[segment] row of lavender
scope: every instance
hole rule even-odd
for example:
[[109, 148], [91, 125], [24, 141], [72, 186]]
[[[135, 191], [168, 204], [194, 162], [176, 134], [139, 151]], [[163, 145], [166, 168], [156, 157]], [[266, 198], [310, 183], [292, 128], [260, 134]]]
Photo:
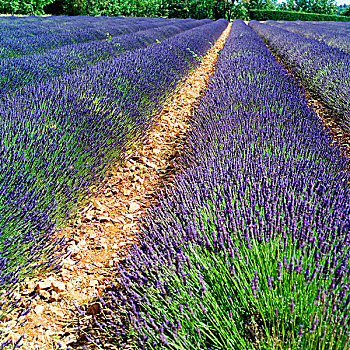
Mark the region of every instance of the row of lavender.
[[336, 48], [345, 52], [350, 53], [350, 25], [348, 24], [341, 26], [335, 27], [332, 25], [330, 25], [326, 22], [322, 22], [322, 24], [317, 24], [306, 22], [284, 22], [266, 21], [267, 24], [281, 28], [292, 32], [298, 34], [302, 35], [308, 38], [317, 40], [322, 42], [332, 47]]
[[254, 21], [250, 21], [249, 26], [254, 29], [269, 46], [280, 58], [283, 64], [290, 68], [294, 73], [310, 91], [332, 111], [334, 115], [338, 116], [342, 125], [346, 131], [350, 131], [350, 101], [349, 97], [350, 89], [350, 55], [337, 49], [331, 47], [316, 40], [305, 38], [305, 37], [280, 28], [274, 27]]
[[166, 26], [162, 21], [158, 26], [152, 28], [118, 36], [104, 40], [91, 41], [84, 43], [63, 46], [56, 49], [49, 50], [41, 54], [27, 56], [16, 58], [10, 58], [0, 61], [0, 97], [10, 91], [16, 90], [20, 87], [40, 81], [48, 80], [61, 75], [66, 74], [83, 67], [115, 57], [127, 51], [139, 48], [143, 48], [153, 43], [160, 42], [172, 36], [201, 25], [207, 24], [213, 22], [210, 20], [180, 20], [177, 19], [165, 21]]
[[[117, 20], [121, 24], [128, 24], [128, 18], [122, 17], [106, 17], [72, 16], [53, 16], [37, 17], [33, 16], [17, 17], [1, 17], [0, 26], [1, 39], [10, 38], [14, 39], [16, 38], [31, 37], [35, 35], [61, 33], [87, 29], [95, 29], [104, 28], [105, 25], [109, 25]], [[138, 18], [139, 22], [151, 20], [149, 18]], [[133, 17], [132, 22], [138, 19]]]
[[[143, 349], [346, 349], [349, 341], [349, 251], [350, 229], [349, 178], [346, 159], [335, 146], [331, 146], [332, 140], [308, 105], [298, 85], [276, 61], [258, 35], [237, 19], [218, 60], [216, 71], [196, 111], [183, 158], [183, 165], [188, 167], [176, 180], [177, 189], [169, 191], [147, 217], [143, 218], [139, 242], [130, 249], [125, 264], [119, 268], [116, 287], [101, 302], [105, 311], [94, 321], [106, 337], [120, 343], [131, 337]], [[92, 338], [91, 334], [86, 337], [103, 348], [103, 339]]]
[[0, 59], [11, 57], [19, 57], [27, 55], [31, 55], [62, 46], [70, 44], [79, 43], [96, 40], [102, 40], [107, 38], [136, 31], [148, 29], [160, 25], [166, 25], [169, 20], [161, 18], [147, 18], [143, 19], [137, 18], [128, 18], [128, 20], [116, 17], [107, 19], [101, 17], [94, 27], [90, 28], [78, 28], [74, 30], [64, 32], [60, 31], [56, 33], [50, 33], [46, 32], [31, 37], [11, 38], [1, 37], [0, 44]]
[[[85, 197], [91, 195], [104, 178], [111, 164], [122, 160], [124, 152], [137, 142], [144, 139], [162, 105], [173, 93], [189, 72], [199, 63], [198, 58], [207, 51], [227, 26], [227, 21], [220, 20], [177, 35], [159, 44], [154, 44], [146, 48], [127, 53], [118, 57], [44, 83], [27, 86], [6, 98], [0, 105], [0, 291], [5, 290], [26, 275], [37, 272], [42, 266], [38, 263], [44, 260], [46, 268], [51, 267], [57, 252], [64, 248], [64, 241], [57, 242], [53, 235], [57, 228], [64, 225], [68, 216]], [[3, 310], [11, 305], [0, 306], [0, 317]], [[9, 300], [2, 294], [1, 301]]]

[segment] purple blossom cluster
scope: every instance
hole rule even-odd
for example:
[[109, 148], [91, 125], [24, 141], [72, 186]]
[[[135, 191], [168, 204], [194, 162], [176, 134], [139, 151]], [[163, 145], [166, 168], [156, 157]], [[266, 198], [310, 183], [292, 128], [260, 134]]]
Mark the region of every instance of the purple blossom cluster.
[[[106, 17], [76, 16], [26, 16], [22, 17], [16, 16], [6, 16], [1, 18], [0, 25], [0, 29], [2, 34], [2, 38], [19, 38], [30, 37], [38, 35], [69, 32], [78, 30], [91, 29], [96, 29], [108, 22], [110, 23], [118, 21], [120, 24], [124, 24], [128, 22], [128, 18], [120, 17]], [[130, 18], [134, 23], [141, 22], [149, 18]]]
[[[19, 26], [5, 32], [1, 32], [2, 36], [0, 42], [0, 59], [11, 57], [18, 57], [27, 55], [31, 55], [62, 46], [77, 43], [83, 43], [89, 41], [101, 40], [106, 39], [106, 34], [112, 37], [119, 35], [152, 28], [163, 23], [167, 23], [167, 19], [146, 18], [142, 19], [138, 18], [108, 17], [96, 17], [91, 19], [78, 16], [75, 20], [70, 20], [65, 28], [58, 27], [56, 31], [39, 31], [34, 35], [27, 36], [26, 26], [22, 26], [22, 21], [17, 21]], [[43, 21], [31, 21], [30, 25], [35, 31], [36, 24], [43, 24]], [[61, 20], [65, 24], [66, 15], [53, 20], [58, 24]], [[52, 18], [47, 20], [47, 29], [52, 24]], [[0, 19], [0, 29], [2, 20], [4, 19]]]
[[[310, 108], [299, 86], [277, 62], [259, 36], [241, 21], [236, 19], [216, 65], [216, 70], [193, 116], [192, 126], [181, 162], [184, 170], [176, 179], [176, 189], [168, 189], [160, 201], [141, 222], [142, 233], [119, 269], [115, 285], [101, 304], [105, 310], [95, 320], [101, 332], [120, 343], [129, 337], [142, 349], [340, 349], [347, 349], [349, 338], [349, 311], [350, 297], [349, 268], [350, 212], [347, 161]], [[103, 347], [103, 339], [98, 339], [99, 345]]]
[[211, 20], [185, 20], [173, 19], [165, 22], [161, 21], [159, 25], [149, 29], [117, 36], [104, 40], [91, 41], [84, 43], [67, 45], [38, 54], [15, 58], [11, 58], [0, 60], [0, 97], [9, 91], [18, 89], [20, 87], [40, 81], [41, 82], [63, 74], [68, 74], [75, 70], [112, 58], [127, 51], [145, 47], [153, 43], [158, 42], [185, 31], [211, 22]]
[[294, 22], [286, 21], [280, 21], [278, 22], [270, 20], [265, 22], [266, 23], [272, 26], [276, 26], [294, 33], [302, 35], [308, 38], [317, 40], [322, 42], [332, 47], [336, 48], [345, 52], [350, 53], [350, 23], [346, 22], [339, 23], [335, 24], [335, 22], [306, 22], [298, 21]]
[[[197, 57], [203, 56], [226, 27], [227, 21], [219, 20], [179, 34], [158, 44], [151, 45], [146, 48], [133, 51], [46, 82], [27, 86], [14, 93], [5, 96], [0, 105], [0, 290], [8, 290], [22, 278], [43, 268], [54, 268], [65, 245], [64, 240], [57, 240], [53, 234], [64, 224], [69, 216], [85, 198], [96, 192], [103, 181], [111, 165], [122, 160], [125, 151], [146, 137], [147, 130], [152, 126], [163, 103], [170, 97], [192, 69], [200, 63]], [[17, 305], [8, 303], [1, 308], [0, 313]]]
[[277, 27], [274, 27], [254, 21], [250, 21], [249, 26], [256, 31], [269, 46], [281, 59], [286, 66], [291, 69], [296, 76], [300, 78], [301, 82], [305, 86], [337, 116], [346, 131], [350, 130], [350, 101], [349, 97], [350, 85], [350, 55], [335, 48], [329, 46], [316, 40], [306, 38], [302, 36]]

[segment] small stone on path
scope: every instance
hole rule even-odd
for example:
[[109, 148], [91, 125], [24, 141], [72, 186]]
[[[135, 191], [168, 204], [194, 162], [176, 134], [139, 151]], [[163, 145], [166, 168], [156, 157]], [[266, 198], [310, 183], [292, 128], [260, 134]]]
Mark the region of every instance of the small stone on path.
[[133, 213], [139, 210], [140, 209], [140, 205], [134, 202], [130, 202], [129, 207], [129, 212]]
[[41, 315], [44, 311], [45, 310], [45, 306], [41, 305], [37, 305], [34, 309], [34, 311], [37, 315]]

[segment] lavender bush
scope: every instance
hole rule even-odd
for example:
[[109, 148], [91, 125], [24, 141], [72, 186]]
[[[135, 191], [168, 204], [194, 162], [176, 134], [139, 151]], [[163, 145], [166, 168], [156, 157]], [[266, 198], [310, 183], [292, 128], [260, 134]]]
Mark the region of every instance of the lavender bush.
[[101, 302], [103, 313], [94, 321], [104, 337], [93, 340], [91, 334], [86, 337], [103, 348], [106, 337], [118, 343], [129, 336], [141, 349], [347, 349], [349, 340], [349, 238], [350, 212], [347, 162], [308, 105], [300, 88], [276, 61], [260, 38], [241, 21], [233, 21], [231, 33], [219, 57], [216, 70], [194, 114], [191, 130], [181, 163], [186, 169], [177, 179], [176, 190], [169, 189], [157, 207], [152, 207], [150, 214], [143, 219], [138, 243], [131, 248], [124, 264], [119, 267], [116, 284]]
[[290, 31], [294, 33], [302, 35], [308, 38], [317, 40], [322, 42], [330, 46], [338, 49], [345, 52], [350, 53], [350, 26], [348, 22], [344, 22], [339, 25], [334, 26], [334, 22], [303, 22], [299, 21], [295, 22], [291, 22], [287, 21], [279, 22], [269, 20], [269, 21], [264, 22], [272, 26], [274, 26]]
[[329, 107], [334, 114], [338, 116], [346, 132], [350, 130], [350, 101], [349, 97], [350, 85], [350, 55], [312, 39], [309, 39], [297, 34], [289, 32], [283, 29], [259, 23], [255, 21], [250, 21], [249, 26], [254, 29], [281, 59], [283, 63], [291, 69], [301, 80], [304, 85], [318, 98]]
[[[64, 247], [64, 241], [57, 241], [53, 233], [66, 223], [67, 218], [86, 197], [96, 192], [96, 186], [102, 183], [110, 166], [122, 160], [124, 152], [137, 142], [144, 139], [149, 128], [153, 123], [164, 101], [169, 98], [186, 76], [200, 62], [192, 54], [203, 55], [226, 27], [228, 21], [220, 20], [182, 33], [162, 42], [123, 55], [47, 82], [24, 87], [15, 93], [6, 95], [0, 104], [0, 290], [7, 290], [25, 276], [35, 273], [42, 267], [51, 268], [56, 263], [57, 255]], [[5, 304], [0, 313], [9, 306]]]
[[[17, 27], [17, 31], [13, 30], [5, 31], [0, 40], [0, 59], [11, 57], [19, 57], [27, 55], [31, 55], [62, 46], [77, 43], [83, 43], [88, 41], [101, 40], [106, 39], [106, 36], [115, 36], [141, 30], [149, 29], [160, 24], [166, 24], [168, 20], [162, 19], [147, 18], [143, 19], [138, 18], [100, 17], [93, 19], [78, 17], [74, 20], [69, 22], [74, 26], [62, 27], [56, 28], [56, 31], [40, 31], [34, 35], [28, 36], [28, 26], [22, 26], [22, 20]], [[36, 28], [38, 23], [42, 25], [45, 20], [32, 20], [29, 26]], [[59, 18], [61, 19], [56, 19], [56, 23], [61, 20], [65, 21], [66, 15]], [[51, 19], [46, 19], [47, 27], [51, 26]], [[5, 19], [0, 19], [0, 29], [2, 23]], [[16, 31], [17, 35], [12, 34]]]
[[137, 18], [115, 17], [107, 17], [101, 16], [97, 17], [85, 16], [26, 16], [22, 17], [14, 16], [1, 17], [0, 24], [0, 28], [2, 35], [2, 39], [6, 38], [17, 39], [27, 37], [32, 37], [38, 35], [64, 33], [73, 32], [77, 30], [102, 29], [106, 29], [106, 26], [117, 23], [124, 25], [131, 22], [135, 24], [138, 23], [155, 21], [155, 23], [160, 20], [166, 22], [166, 19]]
[[128, 34], [111, 37], [102, 40], [92, 41], [85, 43], [68, 45], [47, 51], [41, 54], [26, 56], [18, 58], [11, 58], [0, 60], [0, 96], [7, 93], [7, 92], [38, 81], [44, 81], [60, 75], [70, 73], [75, 70], [94, 64], [98, 62], [113, 58], [120, 54], [133, 49], [142, 48], [198, 26], [210, 23], [212, 20], [181, 20], [175, 19], [160, 23], [158, 27]]

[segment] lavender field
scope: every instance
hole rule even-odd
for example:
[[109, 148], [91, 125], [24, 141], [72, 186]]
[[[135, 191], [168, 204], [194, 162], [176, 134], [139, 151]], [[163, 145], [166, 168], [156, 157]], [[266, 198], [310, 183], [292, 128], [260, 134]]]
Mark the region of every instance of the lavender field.
[[[215, 70], [191, 111], [189, 126], [177, 163], [174, 186], [164, 189], [140, 220], [139, 231], [134, 243], [126, 248], [125, 257], [112, 273], [108, 288], [97, 298], [98, 311], [88, 318], [83, 307], [77, 307], [84, 331], [79, 342], [66, 349], [172, 349], [183, 350], [268, 349], [350, 349], [350, 279], [349, 275], [350, 235], [349, 166], [344, 150], [348, 145], [335, 142], [331, 131], [308, 103], [307, 95], [319, 101], [346, 135], [350, 131], [350, 23], [314, 22], [245, 22], [235, 19], [222, 49], [216, 51]], [[148, 141], [149, 133], [157, 126], [159, 113], [178, 91], [188, 76], [196, 71], [227, 27], [228, 21], [141, 18], [75, 17], [61, 16], [44, 19], [32, 17], [0, 19], [0, 168], [0, 335], [4, 340], [1, 349], [21, 348], [21, 338], [16, 342], [6, 337], [1, 321], [20, 306], [13, 293], [20, 281], [60, 268], [60, 262], [68, 253], [69, 240], [58, 234], [90, 199], [99, 195], [111, 169], [121, 167], [127, 154]], [[21, 310], [21, 315], [31, 312], [28, 307]]]

